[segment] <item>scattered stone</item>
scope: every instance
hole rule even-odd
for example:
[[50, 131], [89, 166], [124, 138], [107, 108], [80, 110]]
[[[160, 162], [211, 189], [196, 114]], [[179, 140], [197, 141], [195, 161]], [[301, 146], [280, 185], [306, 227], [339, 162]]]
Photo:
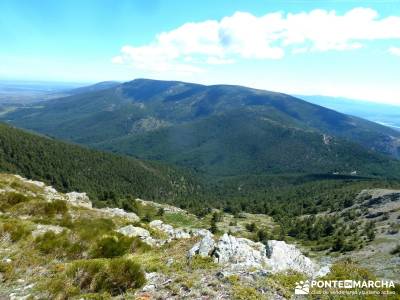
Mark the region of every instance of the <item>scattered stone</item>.
[[190, 234], [183, 229], [180, 228], [174, 229], [174, 227], [168, 224], [163, 223], [163, 221], [159, 220], [154, 220], [149, 223], [149, 226], [154, 229], [156, 229], [165, 233], [168, 235], [169, 239], [179, 239], [190, 238], [191, 236]]
[[174, 259], [173, 258], [169, 258], [166, 263], [166, 266], [169, 267], [174, 263]]
[[135, 213], [131, 212], [126, 212], [125, 210], [118, 208], [101, 208], [103, 209], [98, 209], [96, 210], [108, 216], [109, 217], [119, 217], [124, 218], [131, 222], [138, 222], [140, 219]]

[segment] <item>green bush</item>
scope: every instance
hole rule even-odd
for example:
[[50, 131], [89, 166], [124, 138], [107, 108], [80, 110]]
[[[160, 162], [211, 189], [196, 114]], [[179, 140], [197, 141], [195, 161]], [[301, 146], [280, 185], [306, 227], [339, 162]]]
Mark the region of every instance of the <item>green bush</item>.
[[77, 242], [71, 242], [68, 236], [66, 231], [60, 234], [56, 234], [52, 231], [49, 231], [38, 237], [35, 240], [35, 248], [44, 254], [54, 254], [59, 257], [78, 258], [84, 250], [84, 246]]
[[129, 259], [123, 258], [115, 258], [113, 259], [98, 259], [77, 261], [71, 264], [66, 273], [68, 278], [72, 280], [74, 286], [79, 288], [80, 292], [89, 293], [102, 293], [107, 292], [114, 296], [115, 296], [125, 293], [127, 290], [139, 288], [145, 284], [145, 275], [139, 264]]
[[20, 240], [29, 234], [30, 232], [29, 228], [25, 225], [15, 220], [7, 220], [7, 222], [3, 223], [2, 226], [2, 232], [4, 232], [10, 234], [11, 239], [14, 243]]
[[95, 258], [111, 258], [121, 256], [128, 252], [131, 248], [134, 238], [131, 238], [123, 236], [111, 235], [107, 235], [109, 236], [104, 236], [99, 239], [96, 243], [92, 251], [91, 256]]
[[262, 297], [260, 293], [255, 290], [254, 288], [246, 286], [234, 286], [233, 289], [233, 299], [236, 300], [256, 300], [263, 299], [260, 297]]
[[51, 202], [46, 202], [43, 207], [43, 211], [44, 215], [49, 216], [53, 216], [57, 214], [65, 215], [68, 210], [68, 208], [65, 201], [60, 200], [56, 200]]
[[195, 256], [189, 260], [189, 265], [192, 270], [203, 269], [213, 269], [217, 267], [217, 265], [213, 260], [213, 258], [209, 257], [202, 257], [198, 255]]
[[0, 194], [0, 208], [1, 210], [5, 210], [15, 205], [23, 202], [27, 202], [29, 199], [24, 195], [20, 193], [12, 192], [10, 193]]

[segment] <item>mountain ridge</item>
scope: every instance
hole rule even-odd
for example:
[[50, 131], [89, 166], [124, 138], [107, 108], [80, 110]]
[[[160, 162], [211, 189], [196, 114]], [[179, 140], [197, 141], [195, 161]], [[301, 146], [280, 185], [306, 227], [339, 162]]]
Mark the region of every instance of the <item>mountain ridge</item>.
[[[3, 118], [15, 125], [66, 140], [96, 148], [143, 158], [168, 162], [214, 174], [239, 175], [243, 170], [235, 165], [247, 166], [247, 170], [260, 164], [266, 173], [275, 169], [280, 172], [320, 173], [321, 170], [331, 173], [346, 167], [348, 172], [360, 169], [373, 161], [381, 163], [387, 159], [374, 152], [397, 157], [400, 152], [400, 133], [389, 128], [355, 117], [342, 114], [285, 94], [229, 85], [214, 85], [210, 86], [174, 81], [163, 81], [144, 79], [136, 79], [106, 89], [78, 94], [42, 103], [38, 106], [27, 107], [5, 114]], [[374, 167], [363, 175], [385, 174], [384, 168], [377, 173]], [[332, 161], [336, 162], [336, 166], [325, 168]], [[327, 140], [334, 140], [335, 144], [327, 145]], [[351, 160], [361, 162], [354, 167]], [[335, 147], [336, 151], [330, 152], [329, 147]], [[169, 157], [168, 151], [178, 159]], [[314, 166], [311, 170], [309, 164]]]

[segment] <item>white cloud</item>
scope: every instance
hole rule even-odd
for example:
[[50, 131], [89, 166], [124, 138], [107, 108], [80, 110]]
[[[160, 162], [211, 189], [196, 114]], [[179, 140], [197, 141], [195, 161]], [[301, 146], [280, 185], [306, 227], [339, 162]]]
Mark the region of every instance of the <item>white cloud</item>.
[[[380, 18], [375, 10], [368, 8], [355, 8], [340, 16], [334, 11], [328, 11], [319, 9], [295, 14], [269, 13], [263, 16], [257, 16], [244, 12], [237, 12], [218, 21], [212, 20], [194, 23], [187, 23], [173, 30], [158, 34], [152, 43], [139, 46], [124, 46], [121, 50], [121, 54], [113, 58], [113, 62], [118, 64], [125, 63], [130, 64], [139, 69], [158, 72], [171, 71], [186, 73], [194, 73], [203, 71], [204, 64], [230, 64], [240, 59], [282, 59], [285, 55], [285, 51], [288, 47], [291, 53], [319, 52], [332, 50], [341, 51], [357, 49], [363, 47], [365, 42], [382, 39], [400, 39], [400, 17], [394, 16]], [[398, 54], [398, 48], [391, 47], [388, 51], [393, 54]]]
[[400, 56], [400, 48], [394, 47], [390, 47], [388, 50], [389, 53], [397, 56]]

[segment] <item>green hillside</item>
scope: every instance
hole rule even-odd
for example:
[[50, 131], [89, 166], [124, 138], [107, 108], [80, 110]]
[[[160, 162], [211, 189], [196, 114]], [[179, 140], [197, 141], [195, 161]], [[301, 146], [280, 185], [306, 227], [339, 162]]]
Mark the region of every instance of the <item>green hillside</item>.
[[87, 192], [92, 196], [98, 199], [105, 200], [123, 195], [130, 195], [134, 197], [143, 197], [147, 199], [163, 199], [164, 201], [190, 193], [193, 186], [190, 176], [172, 167], [156, 163], [139, 160], [96, 151], [42, 137], [0, 124], [0, 171], [14, 173], [34, 179], [45, 181], [63, 191], [70, 191], [74, 190]]

